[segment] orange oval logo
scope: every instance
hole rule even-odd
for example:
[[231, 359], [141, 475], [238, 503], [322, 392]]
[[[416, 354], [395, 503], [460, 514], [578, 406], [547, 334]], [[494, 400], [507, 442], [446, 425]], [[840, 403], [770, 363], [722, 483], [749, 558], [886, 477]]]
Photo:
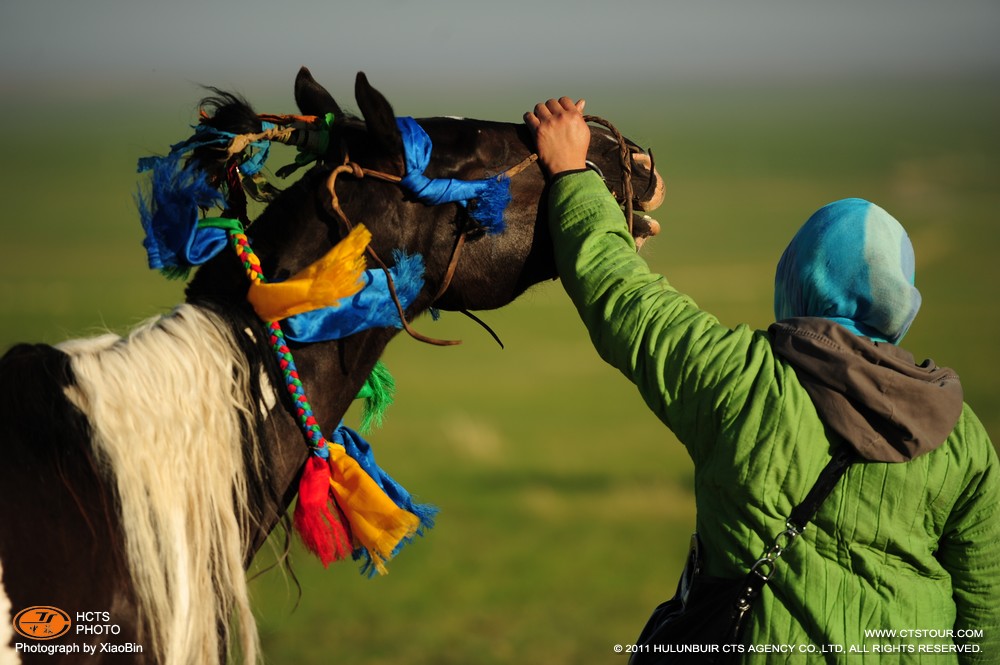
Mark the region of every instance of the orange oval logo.
[[35, 640], [48, 640], [57, 638], [67, 633], [72, 623], [69, 615], [60, 609], [52, 606], [32, 606], [21, 611], [14, 617], [13, 624], [14, 629], [23, 637]]

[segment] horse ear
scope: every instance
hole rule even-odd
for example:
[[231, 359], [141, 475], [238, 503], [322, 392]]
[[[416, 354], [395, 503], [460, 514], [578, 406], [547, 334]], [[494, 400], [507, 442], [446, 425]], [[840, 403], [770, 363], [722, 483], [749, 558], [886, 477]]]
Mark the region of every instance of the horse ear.
[[335, 118], [341, 118], [342, 112], [339, 106], [327, 90], [314, 79], [309, 69], [305, 67], [301, 67], [296, 77], [294, 93], [297, 106], [303, 114], [308, 115], [322, 116], [332, 112]]
[[355, 95], [358, 106], [364, 118], [369, 133], [386, 152], [394, 155], [402, 152], [402, 139], [396, 121], [394, 112], [390, 104], [382, 94], [371, 86], [363, 72], [358, 72], [355, 87]]

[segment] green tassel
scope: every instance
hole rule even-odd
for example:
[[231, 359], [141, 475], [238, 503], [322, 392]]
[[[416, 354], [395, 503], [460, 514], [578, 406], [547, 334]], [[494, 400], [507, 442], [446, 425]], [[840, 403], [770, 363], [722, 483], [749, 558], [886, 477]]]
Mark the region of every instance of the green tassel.
[[187, 267], [175, 266], [165, 266], [158, 271], [169, 280], [186, 280], [191, 270]]
[[359, 431], [365, 435], [369, 434], [373, 426], [380, 427], [383, 421], [385, 412], [393, 402], [395, 390], [395, 382], [388, 369], [379, 360], [376, 364], [356, 398], [365, 400]]

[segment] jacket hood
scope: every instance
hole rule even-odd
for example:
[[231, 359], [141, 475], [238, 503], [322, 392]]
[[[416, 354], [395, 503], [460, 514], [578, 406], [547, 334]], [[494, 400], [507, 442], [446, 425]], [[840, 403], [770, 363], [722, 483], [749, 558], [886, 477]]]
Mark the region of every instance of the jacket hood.
[[912, 323], [921, 303], [920, 293], [914, 285], [915, 267], [913, 248], [905, 231], [898, 221], [882, 208], [865, 200], [854, 198], [830, 203], [814, 213], [798, 231], [784, 252], [776, 268], [774, 305], [776, 321], [796, 317], [821, 317], [833, 320], [857, 334], [895, 344], [899, 343]]
[[768, 331], [775, 354], [790, 364], [815, 405], [824, 423], [853, 446], [864, 459], [879, 462], [904, 462], [926, 453], [941, 445], [956, 425], [963, 409], [963, 393], [957, 373], [927, 360], [918, 365], [911, 354], [896, 346], [867, 339], [828, 319], [816, 317], [791, 318], [772, 324]]

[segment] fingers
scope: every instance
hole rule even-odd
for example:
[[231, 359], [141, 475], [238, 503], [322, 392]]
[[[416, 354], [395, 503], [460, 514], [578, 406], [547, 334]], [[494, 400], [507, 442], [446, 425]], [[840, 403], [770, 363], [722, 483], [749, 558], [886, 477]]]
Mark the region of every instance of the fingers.
[[582, 114], [585, 100], [572, 101], [568, 96], [537, 103], [532, 111], [524, 114], [524, 120], [535, 141], [537, 153], [543, 170], [552, 175], [566, 171], [581, 170], [585, 167], [590, 138], [590, 130]]
[[564, 113], [581, 113], [585, 104], [585, 100], [581, 100], [574, 102], [568, 97], [564, 96], [558, 99], [550, 99], [543, 103], [537, 104], [534, 110], [536, 115], [541, 119]]
[[533, 111], [526, 112], [523, 117], [524, 121], [531, 130], [536, 131], [541, 124], [563, 114], [582, 114], [587, 102], [583, 99], [574, 102], [568, 97], [564, 96], [557, 99], [553, 98], [535, 105]]
[[525, 116], [534, 115], [537, 120], [544, 120], [563, 113], [582, 113], [585, 107], [586, 102], [583, 98], [575, 102], [565, 96], [558, 99], [552, 99], [536, 104], [533, 111], [526, 113]]

